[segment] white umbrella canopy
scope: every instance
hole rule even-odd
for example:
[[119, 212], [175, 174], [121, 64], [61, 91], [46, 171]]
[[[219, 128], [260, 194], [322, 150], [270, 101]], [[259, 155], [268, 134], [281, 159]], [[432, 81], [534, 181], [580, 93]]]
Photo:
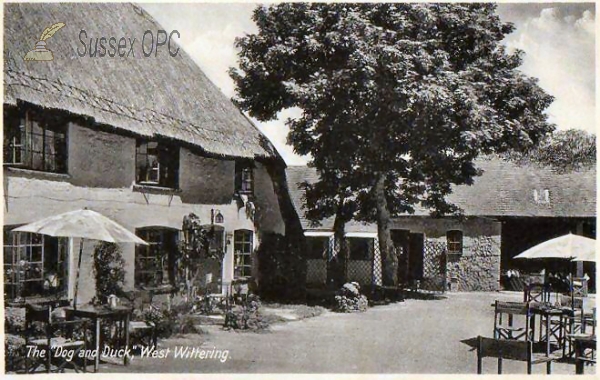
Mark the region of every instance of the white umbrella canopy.
[[579, 255], [576, 257], [571, 260], [573, 261], [581, 261], [592, 262], [596, 262], [596, 255], [595, 251], [588, 251], [583, 254]]
[[516, 259], [565, 259], [577, 261], [596, 261], [587, 259], [595, 257], [596, 245], [596, 240], [581, 236], [568, 233], [569, 234], [554, 238], [539, 244], [525, 251], [514, 257]]
[[55, 237], [81, 238], [79, 253], [76, 279], [75, 284], [74, 307], [77, 308], [77, 301], [78, 287], [83, 247], [83, 239], [100, 240], [115, 243], [134, 243], [144, 245], [149, 244], [119, 224], [97, 212], [86, 209], [81, 209], [50, 217], [13, 229], [14, 232], [27, 232], [47, 235]]
[[13, 229], [16, 232], [28, 232], [58, 237], [83, 238], [106, 241], [116, 243], [124, 243], [129, 242], [138, 244], [147, 245], [147, 243], [119, 224], [97, 212], [86, 209], [82, 209], [65, 213], [50, 217]]

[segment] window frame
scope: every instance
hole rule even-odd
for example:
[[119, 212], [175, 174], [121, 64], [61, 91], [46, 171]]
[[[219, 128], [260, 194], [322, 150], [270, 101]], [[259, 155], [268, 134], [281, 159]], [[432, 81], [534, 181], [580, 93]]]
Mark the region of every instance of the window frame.
[[464, 235], [462, 230], [455, 229], [453, 230], [448, 230], [446, 233], [446, 244], [447, 250], [449, 254], [456, 254], [458, 255], [463, 254], [464, 246]]
[[[134, 233], [149, 244], [146, 246], [136, 244], [134, 262], [134, 286], [137, 290], [142, 287], [159, 287], [167, 285], [174, 286], [176, 281], [174, 264], [175, 264], [175, 249], [181, 231], [173, 228], [160, 226], [138, 227]], [[139, 265], [149, 261], [154, 261], [153, 268], [145, 267]], [[158, 234], [159, 241], [155, 240], [152, 234]], [[169, 241], [171, 238], [172, 249], [169, 249]], [[152, 252], [153, 248], [157, 250]], [[149, 280], [144, 279], [149, 277]]]
[[[348, 255], [348, 259], [352, 261], [369, 261], [373, 259], [375, 239], [368, 237], [347, 237], [346, 240]], [[362, 250], [356, 255], [356, 247], [360, 248], [364, 248], [363, 245], [368, 245], [366, 252]], [[358, 242], [361, 245], [357, 245]]]
[[[68, 239], [48, 236], [25, 232], [11, 232], [16, 226], [5, 226], [3, 231], [4, 237], [3, 247], [4, 261], [4, 284], [5, 300], [13, 300], [21, 298], [34, 299], [38, 298], [66, 296], [68, 291], [69, 273], [69, 262]], [[34, 267], [39, 274], [34, 277], [26, 277], [30, 267]], [[47, 277], [53, 271], [57, 276], [51, 281], [56, 283], [55, 287], [50, 286], [51, 282]], [[34, 249], [39, 250], [39, 259], [34, 259]], [[55, 262], [49, 261], [56, 258]]]
[[306, 259], [313, 260], [327, 260], [330, 255], [330, 237], [326, 236], [310, 236], [306, 238], [307, 246], [307, 250]]
[[30, 109], [22, 110], [5, 108], [3, 134], [4, 132], [3, 143], [4, 148], [3, 161], [4, 166], [43, 172], [64, 174], [68, 173], [68, 121], [52, 111], [46, 111], [42, 112]]
[[[179, 176], [180, 154], [179, 148], [176, 144], [171, 144], [160, 139], [136, 138], [135, 163], [135, 180], [137, 185], [146, 186], [153, 186], [174, 189], [178, 189], [179, 185]], [[153, 162], [151, 163], [149, 157], [155, 157], [156, 167]], [[141, 166], [143, 161], [145, 161], [145, 166]], [[155, 145], [151, 148], [150, 149], [150, 145]]]
[[235, 192], [239, 194], [249, 195], [253, 195], [255, 186], [254, 167], [254, 162], [247, 160], [236, 160], [235, 163]]
[[[239, 229], [234, 231], [234, 278], [251, 277], [252, 275], [252, 257], [254, 249], [254, 233], [252, 230], [244, 229]], [[242, 239], [238, 238], [241, 234]], [[245, 248], [249, 248], [246, 251]], [[240, 245], [242, 246], [240, 250]]]

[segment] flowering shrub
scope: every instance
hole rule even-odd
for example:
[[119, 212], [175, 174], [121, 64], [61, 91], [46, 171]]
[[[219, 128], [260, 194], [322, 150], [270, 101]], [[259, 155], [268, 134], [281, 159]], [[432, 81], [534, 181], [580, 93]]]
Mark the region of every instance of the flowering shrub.
[[170, 311], [166, 310], [161, 310], [155, 307], [151, 307], [143, 312], [143, 317], [146, 321], [151, 322], [155, 325], [157, 337], [166, 338], [172, 335], [176, 331], [175, 326], [175, 317]]
[[5, 308], [5, 333], [12, 333], [17, 334], [21, 332], [25, 329], [25, 313], [21, 309], [17, 308]]
[[226, 328], [250, 330], [257, 330], [266, 328], [268, 325], [261, 317], [258, 311], [261, 305], [260, 299], [257, 295], [249, 294], [247, 300], [240, 305], [236, 305], [226, 312], [224, 327]]
[[151, 322], [155, 325], [157, 337], [162, 338], [167, 338], [175, 334], [199, 333], [195, 326], [196, 326], [196, 320], [193, 315], [189, 315], [189, 310], [180, 311], [176, 309], [167, 310], [154, 307], [152, 307], [142, 312], [141, 316], [146, 322]]
[[368, 307], [368, 300], [365, 295], [360, 294], [360, 288], [359, 284], [355, 282], [347, 283], [337, 292], [337, 294], [335, 297], [335, 305], [334, 310], [340, 312], [349, 312], [366, 311]]
[[5, 363], [7, 372], [14, 372], [25, 369], [26, 344], [25, 339], [19, 336], [7, 333], [5, 335]]

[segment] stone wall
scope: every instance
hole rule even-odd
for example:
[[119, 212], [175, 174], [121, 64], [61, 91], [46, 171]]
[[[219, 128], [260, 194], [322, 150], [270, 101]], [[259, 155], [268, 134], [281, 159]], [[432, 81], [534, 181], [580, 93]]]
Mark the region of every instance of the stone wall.
[[457, 280], [457, 291], [495, 291], [499, 289], [500, 269], [500, 236], [487, 236], [483, 235], [476, 237], [467, 237], [463, 240], [465, 245], [462, 255], [456, 255], [452, 254], [447, 256], [447, 278], [449, 284]]

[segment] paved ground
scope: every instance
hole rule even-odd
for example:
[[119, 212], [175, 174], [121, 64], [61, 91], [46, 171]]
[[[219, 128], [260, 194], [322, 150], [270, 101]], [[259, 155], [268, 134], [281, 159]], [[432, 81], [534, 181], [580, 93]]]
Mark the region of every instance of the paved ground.
[[[411, 300], [401, 303], [371, 308], [366, 313], [348, 314], [327, 313], [315, 318], [274, 325], [268, 333], [256, 333], [223, 331], [216, 327], [209, 329], [209, 335], [189, 335], [184, 338], [162, 340], [160, 346], [172, 350], [166, 359], [141, 358], [136, 357], [129, 367], [103, 364], [101, 372], [223, 373], [347, 373], [474, 374], [476, 370], [476, 354], [471, 348], [460, 341], [480, 335], [492, 336], [494, 310], [490, 306], [494, 299], [517, 300], [522, 296], [516, 293], [501, 292], [497, 293], [453, 293], [443, 300]], [[225, 363], [215, 359], [174, 358], [173, 349], [186, 346], [210, 350], [229, 350], [229, 355]], [[525, 374], [525, 363], [505, 361], [504, 367], [505, 373]], [[574, 374], [574, 364], [555, 363], [552, 371], [557, 374]], [[496, 359], [484, 359], [484, 372], [492, 374], [496, 372]], [[545, 365], [538, 365], [534, 367], [534, 374], [545, 373]], [[594, 367], [587, 367], [587, 372], [592, 372]]]

